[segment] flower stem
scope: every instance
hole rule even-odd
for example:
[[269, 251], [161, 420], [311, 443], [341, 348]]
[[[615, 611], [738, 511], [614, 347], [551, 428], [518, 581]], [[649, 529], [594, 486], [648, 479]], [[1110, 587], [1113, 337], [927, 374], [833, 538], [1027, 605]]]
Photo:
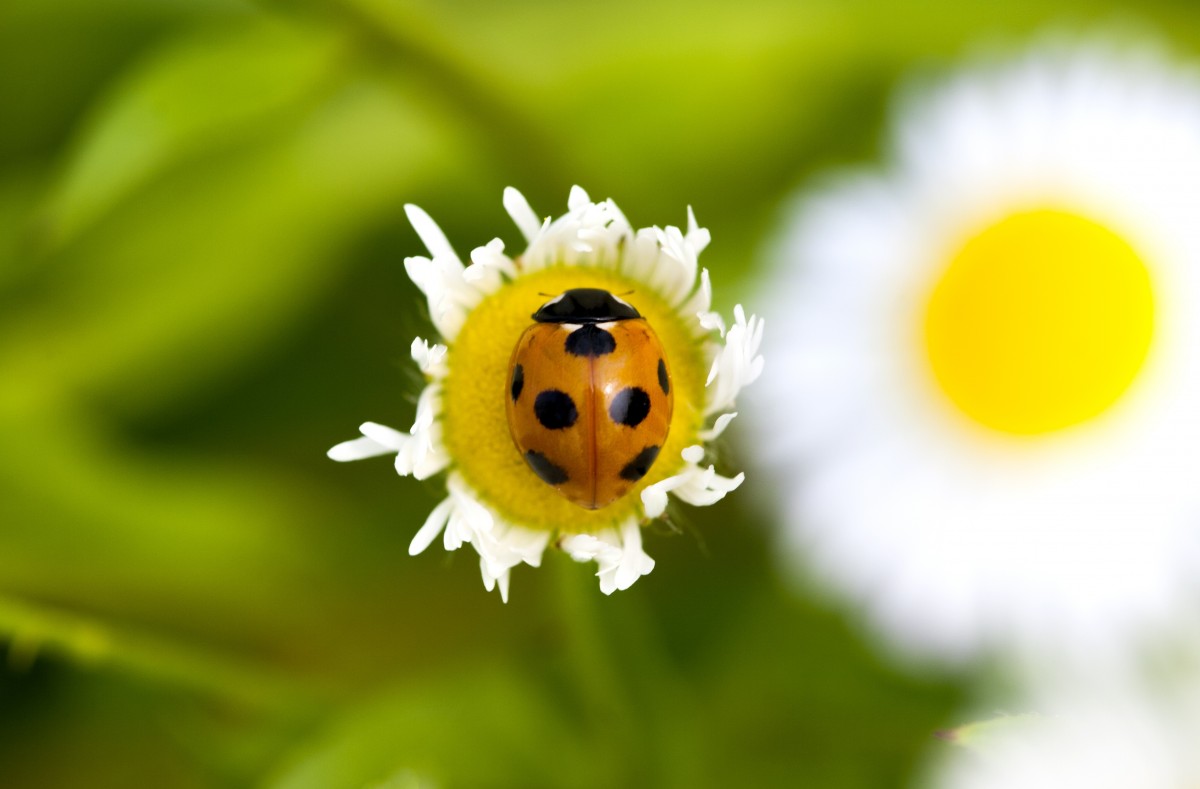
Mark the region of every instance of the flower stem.
[[598, 608], [600, 602], [593, 575], [565, 556], [551, 555], [546, 557], [554, 576], [555, 605], [565, 637], [564, 659], [568, 666], [568, 672], [580, 694], [587, 718], [589, 742], [595, 747], [607, 751], [606, 758], [596, 760], [598, 764], [609, 765], [616, 773], [600, 783], [627, 783], [631, 775], [644, 773], [643, 767], [632, 763], [638, 751], [642, 704], [635, 704], [629, 684], [622, 679], [617, 655], [603, 626]]

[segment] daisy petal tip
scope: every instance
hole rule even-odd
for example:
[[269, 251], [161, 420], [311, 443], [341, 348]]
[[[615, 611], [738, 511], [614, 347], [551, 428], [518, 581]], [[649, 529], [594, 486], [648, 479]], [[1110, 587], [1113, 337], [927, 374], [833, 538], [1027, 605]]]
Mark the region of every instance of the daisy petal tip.
[[342, 442], [329, 449], [325, 455], [336, 462], [344, 462], [360, 460], [390, 453], [394, 450], [389, 446], [365, 435], [357, 438]]
[[352, 451], [352, 445], [359, 440], [355, 439], [350, 441], [342, 442], [332, 447], [325, 452], [328, 458], [337, 462], [345, 462], [357, 459], [358, 455]]
[[[414, 204], [405, 204], [405, 213], [414, 229], [430, 253], [433, 259], [447, 259], [460, 262], [450, 243], [441, 229], [427, 212]], [[405, 261], [407, 269], [409, 259]]]
[[408, 551], [410, 556], [416, 556], [428, 548], [445, 527], [451, 510], [453, 506], [453, 498], [447, 498], [437, 505], [431, 512], [422, 526], [414, 536], [409, 546]]
[[502, 200], [504, 208], [518, 228], [527, 242], [532, 242], [538, 234], [542, 225], [525, 196], [518, 190], [511, 186], [505, 188]]
[[592, 203], [589, 194], [580, 185], [573, 185], [568, 198], [568, 207], [571, 211]]
[[738, 411], [723, 414], [719, 416], [710, 430], [701, 433], [701, 437], [708, 441], [713, 440], [722, 435], [732, 421], [738, 416]]
[[437, 536], [437, 531], [430, 534], [421, 529], [411, 540], [407, 550], [409, 556], [414, 557], [419, 555], [425, 551]]
[[666, 493], [659, 489], [652, 486], [644, 489], [641, 494], [644, 512], [646, 518], [652, 520], [659, 517], [664, 513], [667, 503], [667, 497]]
[[409, 203], [404, 204], [405, 213], [410, 223], [420, 236], [420, 227], [431, 225], [437, 226], [427, 212], [418, 205]]

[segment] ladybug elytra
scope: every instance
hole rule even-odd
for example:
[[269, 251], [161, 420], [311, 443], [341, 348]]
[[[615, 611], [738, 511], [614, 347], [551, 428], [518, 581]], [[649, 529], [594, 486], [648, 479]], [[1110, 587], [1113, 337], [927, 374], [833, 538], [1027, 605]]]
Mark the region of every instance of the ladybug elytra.
[[634, 307], [606, 290], [593, 288], [570, 289], [541, 306], [516, 344], [510, 361], [506, 398], [508, 423], [515, 446], [536, 475], [574, 503], [588, 509], [599, 509], [620, 498], [651, 469], [668, 435], [673, 407], [670, 373], [663, 347], [653, 329]]

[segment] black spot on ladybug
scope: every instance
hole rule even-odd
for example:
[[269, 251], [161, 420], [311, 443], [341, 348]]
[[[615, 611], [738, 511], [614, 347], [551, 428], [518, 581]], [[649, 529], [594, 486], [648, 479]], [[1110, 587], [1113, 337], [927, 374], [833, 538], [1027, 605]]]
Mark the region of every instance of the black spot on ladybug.
[[578, 415], [576, 405], [568, 394], [559, 390], [550, 389], [540, 392], [535, 399], [534, 410], [537, 419], [545, 428], [553, 430], [569, 428], [576, 422]]
[[514, 402], [518, 400], [524, 385], [524, 374], [523, 365], [517, 364], [513, 371], [511, 389], [511, 395]]
[[664, 359], [660, 359], [657, 368], [658, 381], [662, 390], [665, 395], [670, 393], [670, 384]]
[[643, 389], [636, 387], [627, 387], [619, 392], [612, 400], [608, 410], [610, 416], [615, 423], [631, 427], [635, 427], [646, 418], [650, 410], [650, 399], [648, 395]]
[[525, 454], [525, 458], [529, 466], [540, 479], [551, 485], [559, 485], [568, 481], [569, 477], [565, 469], [551, 461], [543, 454], [534, 450], [528, 450]]
[[648, 446], [639, 453], [636, 457], [623, 467], [620, 473], [620, 477], [629, 481], [636, 482], [642, 479], [656, 460], [660, 450], [659, 446]]
[[594, 357], [611, 353], [615, 350], [616, 344], [612, 334], [598, 327], [594, 324], [585, 324], [568, 335], [565, 344], [565, 348], [568, 353], [577, 356]]

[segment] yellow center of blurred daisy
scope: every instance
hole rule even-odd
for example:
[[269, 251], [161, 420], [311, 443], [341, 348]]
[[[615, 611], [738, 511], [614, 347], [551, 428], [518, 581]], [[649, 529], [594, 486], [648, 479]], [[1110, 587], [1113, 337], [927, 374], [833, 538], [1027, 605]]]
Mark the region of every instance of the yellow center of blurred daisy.
[[[449, 371], [443, 386], [443, 440], [457, 470], [476, 493], [506, 521], [529, 528], [577, 533], [592, 532], [615, 525], [641, 511], [640, 492], [647, 486], [678, 472], [682, 464], [680, 453], [688, 445], [698, 443], [697, 434], [702, 427], [706, 369], [703, 342], [695, 337], [682, 317], [643, 284], [602, 268], [554, 267], [518, 277], [474, 307], [450, 348], [448, 358]], [[674, 410], [668, 437], [651, 471], [623, 497], [602, 509], [589, 511], [570, 502], [530, 470], [510, 437], [505, 406], [509, 362], [516, 343], [525, 329], [533, 323], [531, 315], [552, 296], [580, 287], [602, 288], [621, 295], [653, 326], [669, 359], [674, 395]]]
[[1041, 435], [1082, 423], [1108, 410], [1131, 385], [1146, 360], [1154, 328], [1154, 302], [1148, 270], [1130, 245], [1112, 231], [1084, 218], [1052, 209], [1013, 214], [970, 239], [953, 259], [935, 286], [925, 315], [924, 340], [933, 373], [941, 389], [963, 413], [988, 428], [1016, 435]]

